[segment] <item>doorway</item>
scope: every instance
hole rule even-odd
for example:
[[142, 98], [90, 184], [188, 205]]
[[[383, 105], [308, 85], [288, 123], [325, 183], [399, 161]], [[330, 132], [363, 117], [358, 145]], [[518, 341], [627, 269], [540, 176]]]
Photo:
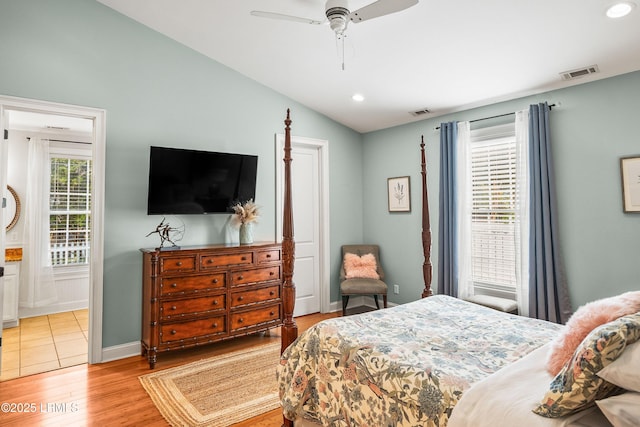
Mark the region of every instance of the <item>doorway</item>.
[[[291, 171], [293, 215], [296, 251], [294, 270], [294, 283], [296, 287], [296, 298], [294, 310], [294, 317], [318, 312], [325, 313], [330, 312], [329, 211], [329, 164], [328, 141], [316, 139], [291, 136], [292, 153], [292, 162]], [[282, 216], [284, 169], [282, 159], [284, 144], [284, 135], [278, 134], [276, 138], [276, 171], [277, 183], [276, 196], [277, 239], [280, 240], [282, 235]]]
[[[104, 110], [18, 98], [0, 96], [0, 116], [4, 129], [3, 148], [0, 152], [0, 169], [4, 172], [4, 183], [20, 189], [15, 193], [25, 195], [26, 187], [20, 173], [11, 172], [12, 150], [6, 148], [15, 146], [14, 137], [26, 146], [26, 136], [32, 135], [45, 140], [53, 147], [51, 156], [59, 162], [67, 158], [74, 164], [83, 164], [78, 159], [84, 157], [90, 168], [87, 172], [91, 190], [87, 196], [90, 206], [90, 231], [86, 232], [85, 247], [76, 241], [79, 234], [66, 232], [66, 243], [49, 246], [51, 260], [57, 266], [56, 281], [63, 281], [67, 284], [56, 301], [48, 306], [42, 301], [35, 301], [29, 287], [19, 298], [20, 317], [27, 317], [19, 326], [8, 323], [15, 328], [0, 331], [4, 336], [0, 352], [10, 350], [9, 346], [15, 343], [16, 327], [23, 330], [17, 334], [26, 334], [28, 329], [35, 331], [34, 325], [39, 328], [37, 334], [44, 334], [45, 326], [49, 328], [52, 346], [58, 355], [70, 356], [57, 361], [60, 368], [75, 363], [72, 356], [78, 352], [77, 347], [82, 345], [84, 336], [85, 362], [96, 363], [102, 361], [102, 270], [104, 187], [105, 118]], [[15, 255], [16, 249], [25, 249], [24, 237], [18, 228], [8, 231], [4, 228], [0, 233], [0, 263], [12, 266], [20, 274], [21, 258], [5, 258], [8, 253]], [[1, 365], [4, 380], [9, 367]], [[17, 281], [21, 292], [25, 287], [18, 276]], [[83, 287], [72, 286], [84, 280], [87, 285]], [[0, 305], [0, 316], [8, 304], [5, 300], [4, 307]], [[17, 362], [26, 366], [35, 360]], [[34, 373], [32, 369], [21, 369], [26, 374]], [[57, 235], [64, 237], [65, 231], [56, 230]], [[80, 215], [75, 215], [73, 219], [77, 221]], [[25, 160], [18, 157], [15, 161]]]

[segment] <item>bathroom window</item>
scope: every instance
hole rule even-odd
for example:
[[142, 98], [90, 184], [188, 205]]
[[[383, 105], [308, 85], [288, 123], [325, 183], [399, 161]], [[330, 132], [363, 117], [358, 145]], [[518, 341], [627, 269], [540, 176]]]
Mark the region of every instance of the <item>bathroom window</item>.
[[51, 158], [50, 211], [50, 254], [52, 265], [57, 266], [88, 265], [90, 257], [91, 210], [91, 159], [83, 156], [62, 156], [52, 153]]

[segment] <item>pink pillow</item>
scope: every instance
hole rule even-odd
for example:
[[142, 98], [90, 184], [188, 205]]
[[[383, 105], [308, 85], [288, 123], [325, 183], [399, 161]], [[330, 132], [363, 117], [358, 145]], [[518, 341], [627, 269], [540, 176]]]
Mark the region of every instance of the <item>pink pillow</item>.
[[347, 279], [360, 278], [379, 279], [375, 257], [371, 253], [360, 256], [350, 253], [346, 253], [344, 259], [344, 266]]
[[578, 308], [567, 322], [563, 331], [552, 343], [547, 362], [547, 372], [555, 377], [567, 362], [569, 362], [577, 347], [592, 330], [599, 326], [610, 322], [625, 315], [633, 314], [640, 311], [640, 291], [632, 291], [616, 296], [602, 299], [588, 303]]

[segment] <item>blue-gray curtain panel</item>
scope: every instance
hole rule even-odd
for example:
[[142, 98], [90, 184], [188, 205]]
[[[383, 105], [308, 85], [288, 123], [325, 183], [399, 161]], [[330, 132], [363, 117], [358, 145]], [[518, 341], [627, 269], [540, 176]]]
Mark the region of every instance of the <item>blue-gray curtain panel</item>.
[[458, 287], [457, 230], [456, 217], [457, 210], [456, 203], [456, 162], [457, 122], [449, 122], [440, 124], [440, 172], [439, 201], [438, 280], [437, 293], [457, 297]]
[[536, 104], [529, 107], [529, 140], [530, 184], [530, 231], [529, 254], [529, 316], [558, 323], [565, 323], [571, 313], [568, 291], [560, 250], [556, 192], [550, 142], [549, 107], [547, 103]]

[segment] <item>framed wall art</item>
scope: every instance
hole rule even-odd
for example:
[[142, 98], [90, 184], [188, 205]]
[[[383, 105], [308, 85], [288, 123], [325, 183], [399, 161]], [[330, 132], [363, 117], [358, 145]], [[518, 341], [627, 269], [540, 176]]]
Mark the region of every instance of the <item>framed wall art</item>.
[[402, 177], [398, 177], [388, 178], [388, 208], [389, 212], [411, 212], [410, 189], [410, 176], [404, 176]]
[[625, 157], [620, 159], [621, 174], [622, 182], [623, 208], [624, 212], [631, 213], [640, 213], [640, 156], [635, 156], [631, 157]]

